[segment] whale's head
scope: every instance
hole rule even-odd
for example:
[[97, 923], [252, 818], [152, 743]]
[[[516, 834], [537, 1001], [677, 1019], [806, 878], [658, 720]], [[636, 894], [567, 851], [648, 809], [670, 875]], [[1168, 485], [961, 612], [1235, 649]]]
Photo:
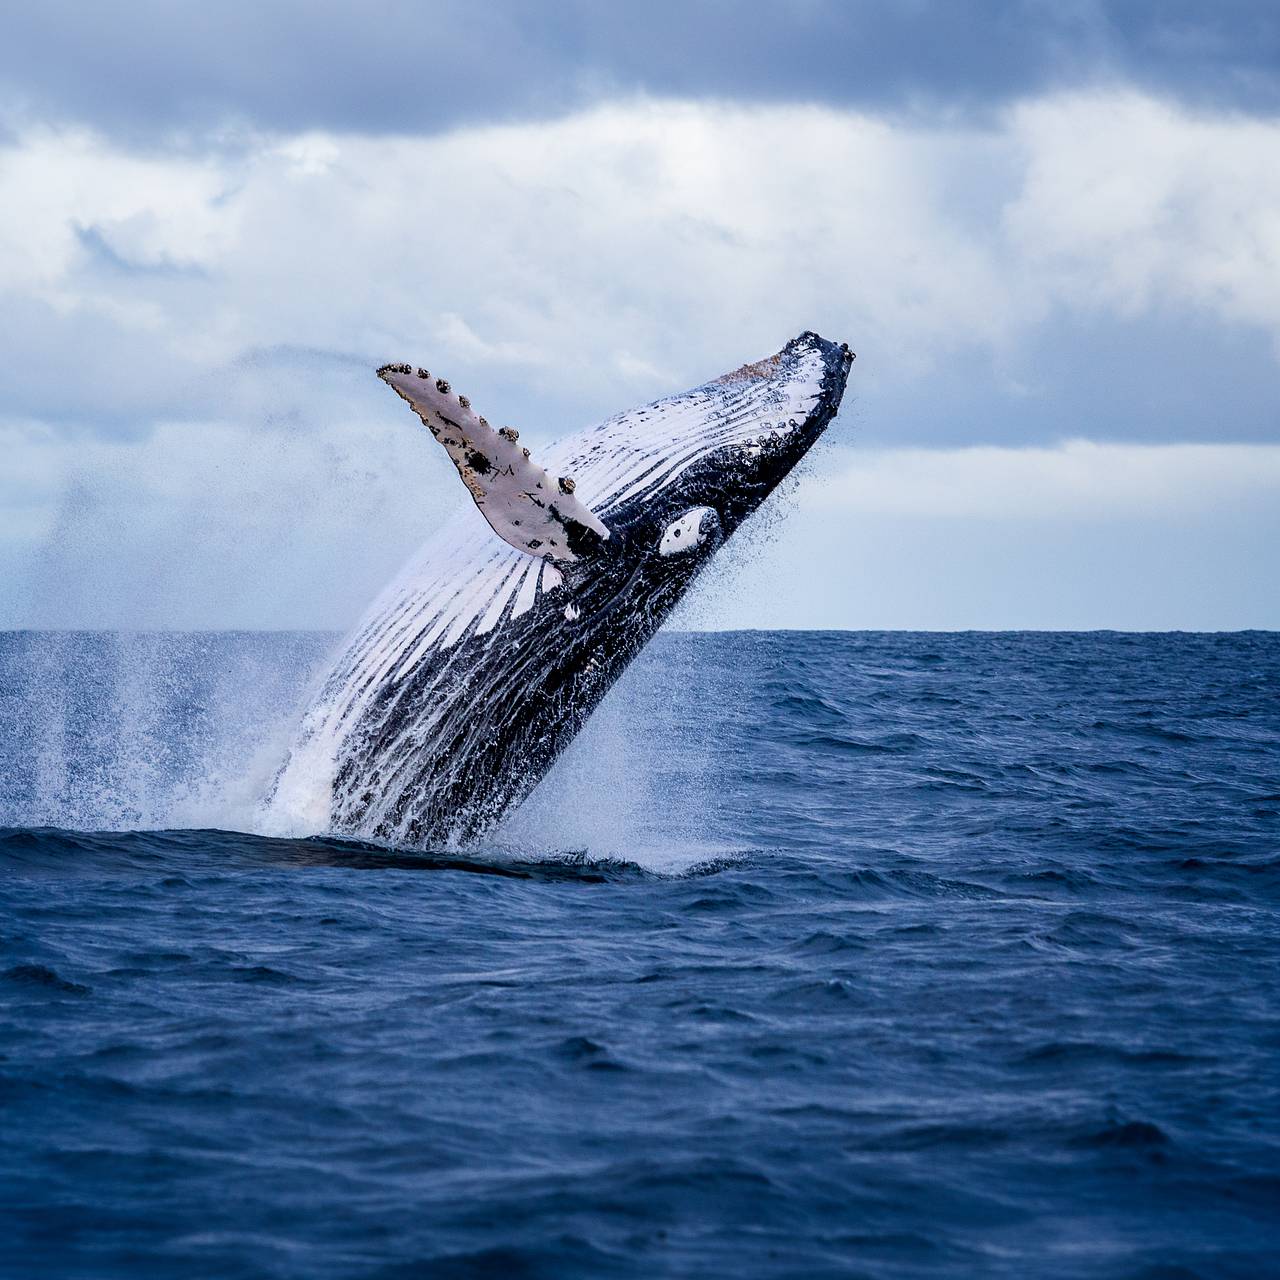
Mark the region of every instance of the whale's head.
[[586, 630], [593, 615], [615, 611], [624, 592], [631, 610], [649, 624], [665, 615], [702, 566], [780, 484], [820, 436], [837, 412], [854, 356], [849, 348], [805, 331], [774, 354], [687, 391], [619, 415], [555, 445], [538, 461], [513, 428], [493, 428], [447, 380], [405, 363], [382, 366], [378, 375], [409, 403], [450, 456], [480, 512], [498, 537], [526, 556], [551, 563], [542, 576], [542, 589], [564, 587], [564, 620]]
[[653, 592], [656, 606], [678, 597], [716, 551], [770, 495], [816, 442], [837, 412], [854, 357], [848, 347], [805, 332], [772, 356], [746, 365], [710, 383], [612, 419], [575, 441], [576, 456], [565, 461], [577, 472], [575, 491], [609, 530], [609, 539], [594, 543], [587, 554], [566, 569], [567, 586], [587, 593], [598, 578]]

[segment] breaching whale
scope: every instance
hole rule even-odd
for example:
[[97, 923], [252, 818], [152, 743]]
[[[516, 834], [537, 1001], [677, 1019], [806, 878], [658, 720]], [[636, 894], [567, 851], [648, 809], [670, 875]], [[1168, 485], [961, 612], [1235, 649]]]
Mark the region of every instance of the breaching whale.
[[493, 826], [529, 793], [718, 549], [761, 504], [815, 442], [837, 412], [854, 356], [848, 349], [806, 331], [775, 354], [683, 393], [616, 416], [548, 448], [540, 466], [510, 427], [496, 430], [441, 378], [420, 367], [394, 363], [377, 370], [445, 448], [474, 499], [390, 584], [351, 634], [309, 708], [266, 802], [273, 824], [421, 847], [469, 842]]

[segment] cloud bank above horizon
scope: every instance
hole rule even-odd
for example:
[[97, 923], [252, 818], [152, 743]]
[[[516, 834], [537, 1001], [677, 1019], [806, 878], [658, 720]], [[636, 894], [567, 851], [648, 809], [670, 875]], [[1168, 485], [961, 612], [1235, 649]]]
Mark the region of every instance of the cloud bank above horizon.
[[[785, 592], [704, 590], [697, 609], [701, 625], [994, 626], [1277, 626], [1280, 606], [1264, 583], [1280, 507], [1280, 120], [1261, 74], [1219, 40], [1217, 61], [1173, 95], [1159, 81], [1209, 26], [1110, 23], [1113, 68], [1128, 58], [1131, 82], [1062, 87], [1063, 64], [1030, 85], [992, 69], [982, 91], [936, 82], [963, 109], [883, 109], [902, 87], [789, 102], [784, 76], [750, 103], [611, 88], [528, 119], [481, 123], [464, 114], [406, 131], [359, 110], [322, 128], [247, 95], [239, 122], [192, 78], [204, 115], [169, 103], [169, 121], [202, 120], [205, 131], [162, 136], [134, 119], [149, 71], [94, 119], [69, 87], [0, 79], [0, 438], [9, 461], [0, 496], [0, 625], [346, 626], [414, 543], [462, 497], [449, 471], [368, 371], [386, 359], [415, 359], [447, 372], [488, 413], [538, 440], [715, 375], [811, 326], [859, 351], [847, 404], [794, 500], [796, 531], [763, 543], [751, 572]], [[1188, 547], [1182, 594], [1168, 547]], [[951, 531], [936, 548], [921, 539], [942, 523]]]

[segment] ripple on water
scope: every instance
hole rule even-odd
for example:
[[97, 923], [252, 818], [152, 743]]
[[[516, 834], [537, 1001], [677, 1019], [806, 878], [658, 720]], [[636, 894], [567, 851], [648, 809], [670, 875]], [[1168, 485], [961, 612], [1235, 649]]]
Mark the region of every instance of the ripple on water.
[[287, 708], [325, 637], [0, 637], [0, 955], [0, 1228], [14, 1275], [299, 1277], [578, 1276], [1258, 1276], [1272, 1269], [1276, 1196], [1275, 1011], [1280, 1005], [1280, 698], [1280, 638], [1263, 636], [753, 634], [661, 637], [622, 682], [518, 821], [478, 849], [405, 850], [353, 839], [270, 839], [229, 829], [230, 798], [198, 830], [187, 817], [192, 781], [227, 776], [265, 702]]

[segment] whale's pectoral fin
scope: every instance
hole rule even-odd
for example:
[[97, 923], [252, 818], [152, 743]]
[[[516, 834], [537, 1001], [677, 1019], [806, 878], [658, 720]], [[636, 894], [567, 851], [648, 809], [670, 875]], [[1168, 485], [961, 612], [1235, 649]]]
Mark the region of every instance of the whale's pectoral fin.
[[497, 431], [473, 411], [466, 397], [455, 394], [444, 379], [433, 378], [426, 370], [393, 363], [380, 368], [377, 375], [409, 403], [432, 434], [444, 446], [480, 510], [493, 530], [513, 547], [534, 556], [571, 562], [595, 551], [610, 535], [608, 528], [574, 494], [574, 482], [570, 477], [551, 478], [518, 442], [518, 433], [508, 427]]

